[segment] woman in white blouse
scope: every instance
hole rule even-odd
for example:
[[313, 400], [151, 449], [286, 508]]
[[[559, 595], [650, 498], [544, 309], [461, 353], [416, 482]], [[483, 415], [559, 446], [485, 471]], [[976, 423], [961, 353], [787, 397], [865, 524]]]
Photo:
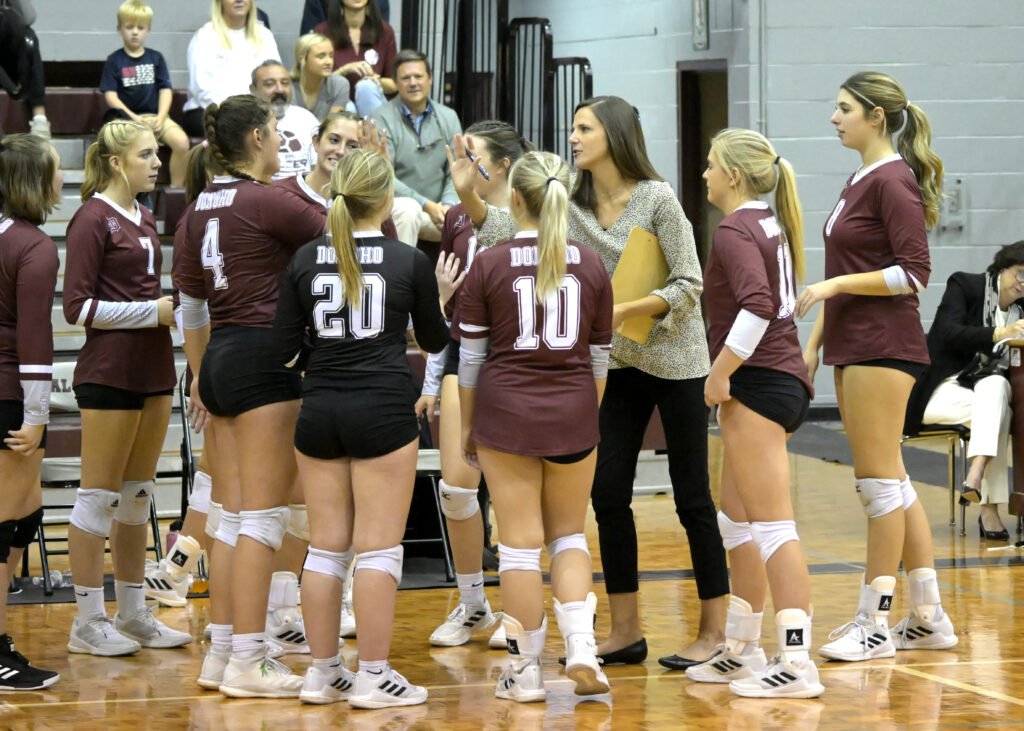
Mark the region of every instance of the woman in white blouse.
[[189, 73], [189, 97], [184, 106], [184, 129], [192, 137], [204, 137], [203, 110], [211, 103], [219, 104], [232, 95], [249, 93], [251, 70], [265, 60], [272, 59], [280, 61], [280, 55], [273, 35], [269, 29], [257, 20], [255, 0], [212, 0], [211, 19], [198, 29], [190, 41], [187, 53]]

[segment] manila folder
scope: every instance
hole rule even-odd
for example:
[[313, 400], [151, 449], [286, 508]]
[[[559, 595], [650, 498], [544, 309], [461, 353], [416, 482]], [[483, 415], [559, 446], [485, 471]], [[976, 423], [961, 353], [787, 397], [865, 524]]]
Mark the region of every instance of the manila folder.
[[[632, 230], [614, 273], [611, 279], [615, 304], [636, 300], [645, 297], [655, 290], [664, 287], [667, 282], [669, 269], [657, 237], [651, 233], [635, 226]], [[655, 322], [655, 317], [647, 315], [626, 319], [620, 326], [617, 332], [621, 335], [641, 344], [646, 343]]]

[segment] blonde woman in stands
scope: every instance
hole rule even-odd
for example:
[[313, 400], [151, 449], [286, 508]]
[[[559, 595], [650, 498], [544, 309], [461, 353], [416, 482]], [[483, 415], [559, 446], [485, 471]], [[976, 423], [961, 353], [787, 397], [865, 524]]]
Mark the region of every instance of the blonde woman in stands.
[[501, 542], [499, 549], [504, 624], [511, 663], [499, 679], [495, 696], [523, 703], [546, 698], [540, 663], [547, 631], [539, 554], [546, 545], [550, 560], [554, 615], [565, 642], [567, 675], [574, 681], [576, 695], [603, 694], [611, 688], [600, 666], [594, 634], [597, 597], [591, 590], [591, 558], [583, 531], [597, 457], [595, 449], [599, 440], [598, 411], [605, 385], [612, 332], [613, 302], [611, 283], [597, 253], [568, 238], [569, 167], [552, 153], [528, 152], [509, 171], [510, 206], [518, 231], [513, 239], [477, 254], [459, 302], [460, 360], [458, 379], [461, 413], [462, 447], [466, 461], [483, 469], [493, 498]]
[[[705, 385], [705, 402], [716, 409], [724, 443], [719, 526], [731, 560], [732, 590], [725, 642], [707, 662], [685, 669], [688, 677], [701, 682], [730, 683], [730, 688], [740, 696], [808, 699], [824, 692], [814, 663], [809, 657], [811, 637], [809, 576], [793, 518], [786, 439], [806, 418], [812, 389], [793, 318], [796, 294], [794, 276], [801, 278], [804, 266], [802, 218], [793, 169], [761, 134], [744, 129], [726, 129], [713, 137], [704, 176], [708, 200], [726, 215], [715, 231], [703, 279], [713, 365]], [[767, 586], [771, 587], [780, 651], [770, 665], [758, 645]], [[774, 191], [776, 211], [758, 198]]]
[[[3, 489], [0, 493], [0, 584], [9, 585], [12, 571], [34, 538], [43, 515], [39, 483], [41, 462], [45, 451], [53, 357], [51, 313], [57, 279], [58, 261], [57, 250], [52, 240], [39, 229], [60, 200], [63, 178], [59, 156], [49, 143], [27, 134], [11, 135], [0, 141], [0, 438], [0, 472], [3, 476]], [[7, 596], [0, 597], [0, 690], [41, 690], [59, 681], [59, 673], [34, 667], [16, 648], [7, 630]]]
[[[76, 362], [73, 387], [82, 417], [82, 482], [71, 514], [68, 541], [78, 614], [73, 621], [68, 647], [71, 652], [104, 655], [131, 655], [142, 646], [156, 648], [178, 647], [191, 641], [191, 635], [171, 629], [155, 618], [145, 604], [144, 574], [147, 526], [157, 464], [167, 430], [176, 378], [169, 328], [173, 323], [172, 298], [163, 296], [160, 279], [162, 266], [160, 242], [152, 212], [136, 203], [136, 194], [153, 191], [160, 163], [153, 131], [147, 126], [127, 119], [106, 123], [87, 152], [83, 203], [68, 225], [63, 307], [68, 323], [85, 327], [86, 341]], [[115, 519], [119, 525], [110, 540], [118, 608], [113, 622], [105, 614], [103, 581], [104, 545]]]
[[[669, 468], [677, 516], [686, 531], [701, 609], [697, 636], [680, 654], [661, 658], [664, 665], [678, 670], [708, 659], [723, 640], [729, 589], [725, 555], [710, 494], [707, 467], [707, 413], [702, 390], [709, 365], [700, 301], [701, 273], [691, 227], [671, 187], [661, 179], [648, 158], [638, 111], [621, 97], [604, 96], [582, 101], [575, 110], [570, 142], [577, 174], [570, 181], [569, 236], [598, 252], [609, 274], [613, 274], [634, 226], [656, 234], [670, 270], [666, 285], [637, 300], [615, 305], [615, 329], [627, 318], [652, 314], [656, 321], [645, 345], [614, 335], [606, 393], [600, 410], [601, 442], [592, 495], [611, 614], [610, 633], [598, 646], [604, 664], [635, 664], [644, 662], [648, 651], [640, 617], [637, 534], [631, 507], [635, 469], [647, 426], [657, 405], [665, 435]], [[513, 229], [508, 214], [484, 203], [468, 184], [472, 167], [459, 143], [451, 167], [452, 180], [475, 225], [482, 247], [506, 239]]]
[[222, 172], [198, 197], [188, 218], [184, 246], [175, 254], [173, 282], [180, 295], [186, 355], [193, 373], [192, 402], [200, 425], [209, 414], [215, 428], [218, 450], [212, 489], [222, 507], [211, 566], [211, 650], [206, 656], [198, 683], [232, 697], [293, 697], [298, 695], [303, 679], [268, 656], [267, 613], [274, 556], [289, 525], [288, 497], [297, 475], [291, 444], [265, 435], [291, 433], [299, 410], [300, 376], [276, 364], [271, 333], [278, 292], [278, 278], [294, 250], [323, 232], [324, 208], [268, 183], [279, 166], [276, 120], [266, 102], [248, 94], [230, 97], [221, 105], [210, 105], [205, 112], [207, 151]]
[[355, 104], [350, 101], [350, 89], [348, 80], [344, 76], [333, 73], [333, 63], [334, 47], [330, 39], [318, 33], [308, 33], [299, 37], [295, 45], [294, 54], [296, 64], [291, 73], [296, 93], [293, 93], [293, 103], [311, 111], [318, 120], [323, 121], [331, 114], [345, 110], [355, 112]]
[[[411, 684], [389, 665], [396, 591], [402, 575], [404, 534], [414, 486], [420, 429], [414, 411], [415, 389], [406, 354], [406, 332], [411, 317], [419, 345], [429, 352], [440, 352], [450, 337], [440, 309], [438, 285], [427, 255], [381, 234], [380, 227], [391, 211], [395, 176], [385, 156], [357, 149], [340, 160], [332, 177], [326, 237], [311, 242], [296, 253], [283, 276], [275, 323], [280, 363], [293, 362], [308, 330], [316, 336], [303, 381], [303, 404], [294, 435], [295, 451], [310, 512], [311, 545], [304, 569], [304, 596], [313, 661], [299, 699], [314, 704], [347, 699], [350, 706], [369, 709], [424, 703], [427, 689]], [[360, 555], [355, 571], [355, 611], [359, 629], [359, 674], [346, 670], [338, 656], [339, 612], [353, 549]]]
[[[840, 88], [831, 121], [843, 146], [859, 152], [863, 165], [850, 176], [824, 228], [826, 280], [807, 287], [798, 297], [796, 315], [804, 317], [817, 302], [824, 301], [804, 353], [813, 379], [823, 345], [825, 365], [833, 365], [837, 400], [853, 456], [856, 491], [868, 521], [866, 570], [854, 619], [834, 631], [819, 653], [832, 660], [857, 661], [893, 656], [898, 649], [949, 649], [959, 642], [951, 621], [942, 608], [934, 563], [930, 523], [906, 471], [901, 455], [900, 442], [909, 394], [929, 360], [916, 294], [926, 288], [931, 270], [926, 228], [938, 222], [943, 163], [930, 147], [931, 131], [925, 112], [910, 102], [898, 82], [882, 73], [862, 72], [849, 77]], [[910, 615], [890, 631], [888, 619], [900, 561], [908, 572]]]
[[184, 105], [184, 129], [192, 138], [205, 136], [203, 111], [209, 104], [222, 102], [231, 95], [248, 93], [253, 69], [266, 60], [281, 60], [274, 36], [268, 28], [258, 21], [255, 0], [212, 0], [211, 19], [196, 31], [188, 45], [187, 58], [189, 73], [188, 98]]
[[359, 114], [367, 116], [397, 92], [397, 86], [393, 77], [397, 47], [393, 28], [382, 16], [376, 0], [325, 0], [327, 20], [316, 25], [314, 31], [328, 37], [334, 45], [334, 73], [346, 77], [351, 89], [351, 99], [355, 104]]

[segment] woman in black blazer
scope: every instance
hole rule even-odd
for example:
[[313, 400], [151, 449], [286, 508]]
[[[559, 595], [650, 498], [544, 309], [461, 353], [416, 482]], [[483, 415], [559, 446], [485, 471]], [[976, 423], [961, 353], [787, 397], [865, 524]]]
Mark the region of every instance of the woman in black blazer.
[[1009, 488], [1006, 469], [1007, 440], [1010, 420], [1010, 386], [1005, 374], [1009, 359], [1005, 351], [992, 375], [972, 379], [961, 375], [977, 354], [991, 355], [994, 343], [1010, 337], [1023, 337], [1024, 322], [1021, 318], [1024, 293], [1024, 240], [1001, 248], [985, 273], [956, 272], [950, 278], [927, 339], [931, 364], [915, 385], [908, 402], [905, 434], [916, 435], [923, 424], [962, 424], [972, 429], [972, 436], [968, 450], [971, 467], [962, 488], [962, 496], [972, 502], [980, 502], [979, 531], [983, 538], [1007, 540], [1008, 534], [999, 517], [998, 505], [1007, 503]]

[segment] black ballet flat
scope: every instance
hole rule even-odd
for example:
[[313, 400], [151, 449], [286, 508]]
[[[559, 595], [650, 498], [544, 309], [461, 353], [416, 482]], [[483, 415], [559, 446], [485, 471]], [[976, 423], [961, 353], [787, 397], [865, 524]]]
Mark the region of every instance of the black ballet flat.
[[[645, 637], [640, 640], [626, 647], [607, 653], [597, 655], [599, 661], [603, 666], [614, 665], [641, 664], [646, 660], [648, 653], [648, 649]], [[558, 663], [564, 666], [566, 661], [565, 657], [558, 657]]]
[[687, 658], [675, 654], [673, 655], [659, 658], [658, 663], [663, 666], [671, 670], [683, 670], [706, 662], [706, 660], [695, 660]]
[[990, 531], [985, 528], [981, 516], [979, 516], [978, 519], [980, 537], [986, 540], [1009, 541], [1009, 532], [1004, 526], [1002, 530], [994, 531]]
[[965, 500], [971, 503], [978, 503], [981, 499], [981, 495], [979, 490], [970, 486], [966, 481], [961, 484], [961, 500]]

